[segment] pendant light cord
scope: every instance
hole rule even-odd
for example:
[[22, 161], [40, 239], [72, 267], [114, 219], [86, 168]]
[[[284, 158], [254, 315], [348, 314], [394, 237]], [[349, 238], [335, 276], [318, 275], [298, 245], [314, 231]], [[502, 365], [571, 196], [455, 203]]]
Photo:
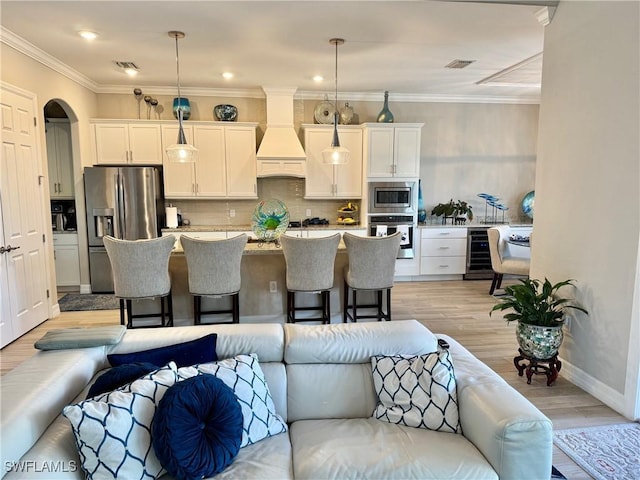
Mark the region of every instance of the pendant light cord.
[[177, 80], [178, 100], [179, 105], [180, 107], [181, 100], [180, 79], [179, 57], [178, 41], [178, 37], [176, 34], [175, 38], [176, 50], [176, 64]]

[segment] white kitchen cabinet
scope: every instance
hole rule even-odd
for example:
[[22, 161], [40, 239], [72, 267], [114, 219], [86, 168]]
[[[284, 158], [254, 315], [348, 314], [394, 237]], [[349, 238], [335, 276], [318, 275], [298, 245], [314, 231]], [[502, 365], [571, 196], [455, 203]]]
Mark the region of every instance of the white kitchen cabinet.
[[444, 228], [425, 228], [421, 229], [420, 261], [420, 275], [461, 275], [466, 272], [467, 228]]
[[162, 125], [164, 182], [165, 198], [257, 198], [256, 182], [255, 133], [256, 124], [226, 126], [215, 122], [207, 123], [203, 122], [184, 126], [184, 131], [187, 141], [199, 149], [198, 160], [192, 163], [170, 163], [163, 151], [177, 140], [178, 125]]
[[141, 121], [131, 121], [127, 122], [119, 121], [93, 121], [91, 130], [94, 159], [94, 164], [150, 165], [161, 164], [163, 156], [162, 151], [161, 127], [159, 122]]
[[420, 161], [421, 131], [423, 124], [402, 124], [364, 123], [364, 156], [368, 165], [368, 178], [418, 178], [420, 171]]
[[80, 273], [78, 249], [78, 234], [53, 234], [54, 257], [55, 263], [56, 282], [57, 286], [76, 286], [80, 285]]
[[50, 198], [74, 198], [74, 191], [73, 166], [70, 125], [68, 121], [60, 121], [57, 119], [47, 119], [45, 126], [48, 170], [50, 193]]
[[257, 172], [256, 149], [256, 124], [242, 126], [235, 124], [233, 125], [225, 126], [225, 132], [227, 191], [227, 197], [236, 198], [257, 198]]
[[329, 165], [323, 163], [322, 151], [330, 146], [333, 133], [333, 127], [325, 125], [305, 125], [305, 150], [307, 157], [307, 169], [305, 185], [305, 198], [336, 198], [353, 199], [362, 197], [363, 171], [362, 140], [362, 129], [358, 126], [338, 126], [338, 132], [341, 145], [350, 151], [350, 161], [344, 165]]

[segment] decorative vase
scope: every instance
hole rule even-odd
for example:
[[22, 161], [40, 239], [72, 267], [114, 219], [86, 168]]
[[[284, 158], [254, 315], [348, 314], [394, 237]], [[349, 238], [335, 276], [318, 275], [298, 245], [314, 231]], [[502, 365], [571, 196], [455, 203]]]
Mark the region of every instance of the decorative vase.
[[340, 124], [342, 124], [346, 125], [350, 124], [353, 118], [354, 114], [353, 106], [352, 108], [347, 101], [346, 101], [344, 106], [340, 111]]
[[421, 185], [421, 180], [419, 180], [418, 193], [418, 222], [421, 223], [425, 223], [426, 219], [427, 213], [425, 209]]
[[517, 340], [520, 347], [525, 354], [536, 359], [541, 360], [549, 359], [556, 355], [563, 340], [563, 334], [562, 325], [551, 327], [547, 327], [525, 324], [518, 321], [516, 331]]
[[377, 120], [378, 123], [394, 123], [394, 117], [388, 106], [388, 100], [389, 92], [385, 90], [384, 97], [384, 104], [382, 109], [378, 115]]
[[183, 114], [183, 120], [189, 120], [191, 112], [190, 102], [188, 98], [182, 97], [175, 97], [173, 100], [173, 114], [176, 119], [178, 119], [178, 109], [182, 110]]

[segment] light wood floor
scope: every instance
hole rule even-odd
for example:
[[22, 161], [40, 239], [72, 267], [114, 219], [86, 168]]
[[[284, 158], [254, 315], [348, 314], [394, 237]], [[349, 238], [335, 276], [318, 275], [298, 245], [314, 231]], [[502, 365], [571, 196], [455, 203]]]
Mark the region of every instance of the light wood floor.
[[[490, 317], [488, 313], [496, 300], [488, 294], [490, 282], [485, 280], [474, 281], [420, 282], [397, 282], [393, 290], [392, 312], [395, 320], [416, 318], [434, 332], [449, 335], [461, 343], [526, 397], [552, 420], [555, 429], [622, 423], [627, 420], [593, 397], [560, 376], [551, 387], [547, 387], [545, 375], [534, 375], [531, 385], [527, 385], [525, 377], [519, 377], [512, 361], [518, 350], [514, 332], [515, 326], [506, 324], [499, 314]], [[92, 326], [119, 324], [118, 310], [111, 311], [66, 312], [36, 328], [0, 351], [1, 374], [5, 373], [36, 352], [32, 344], [48, 330], [73, 326]], [[591, 478], [561, 451], [554, 446], [553, 464], [570, 480]]]

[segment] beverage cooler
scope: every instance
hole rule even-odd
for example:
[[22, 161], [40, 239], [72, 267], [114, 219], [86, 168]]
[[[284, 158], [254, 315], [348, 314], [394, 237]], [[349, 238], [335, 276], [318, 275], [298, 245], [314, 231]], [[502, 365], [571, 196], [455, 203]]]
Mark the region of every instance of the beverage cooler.
[[489, 247], [487, 227], [472, 227], [467, 230], [467, 252], [466, 271], [463, 278], [466, 280], [483, 279], [489, 279], [493, 277]]

